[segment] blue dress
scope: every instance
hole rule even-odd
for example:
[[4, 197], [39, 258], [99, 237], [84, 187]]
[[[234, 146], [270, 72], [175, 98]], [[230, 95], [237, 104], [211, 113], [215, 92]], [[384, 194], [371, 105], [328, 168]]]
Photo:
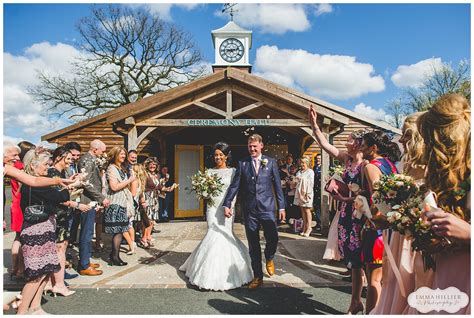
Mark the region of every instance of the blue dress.
[[[340, 206], [340, 216], [338, 224], [338, 246], [341, 257], [348, 269], [355, 269], [362, 268], [361, 253], [361, 243], [360, 234], [363, 223], [362, 220], [355, 218], [352, 216], [354, 209], [353, 202], [342, 202]], [[348, 185], [352, 183], [362, 186], [361, 169], [360, 163], [355, 169], [351, 169], [351, 164], [350, 160], [346, 166], [346, 169], [342, 177], [343, 181]]]

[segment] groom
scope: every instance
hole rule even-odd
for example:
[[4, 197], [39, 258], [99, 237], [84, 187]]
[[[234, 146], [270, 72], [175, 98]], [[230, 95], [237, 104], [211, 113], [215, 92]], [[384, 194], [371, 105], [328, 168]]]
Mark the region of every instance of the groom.
[[266, 260], [266, 270], [271, 277], [275, 271], [273, 259], [277, 248], [278, 236], [275, 214], [275, 204], [274, 193], [276, 193], [277, 201], [279, 209], [279, 220], [285, 220], [285, 205], [277, 163], [275, 159], [262, 155], [261, 151], [264, 147], [261, 136], [257, 134], [253, 134], [248, 139], [248, 150], [251, 156], [239, 162], [236, 172], [223, 203], [225, 217], [232, 217], [231, 202], [239, 191], [242, 199], [242, 206], [245, 223], [246, 234], [249, 246], [249, 250], [254, 278], [249, 285], [249, 288], [254, 289], [262, 285], [263, 281], [263, 274], [261, 260], [260, 238], [259, 231], [261, 225], [263, 227], [266, 244], [264, 253]]

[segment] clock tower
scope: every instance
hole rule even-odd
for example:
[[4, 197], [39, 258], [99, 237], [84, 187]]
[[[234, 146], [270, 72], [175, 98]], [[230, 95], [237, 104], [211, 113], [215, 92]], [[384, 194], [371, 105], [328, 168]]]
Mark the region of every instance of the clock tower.
[[224, 27], [211, 31], [213, 43], [215, 50], [215, 63], [212, 65], [214, 73], [224, 69], [229, 66], [230, 66], [244, 70], [250, 73], [251, 69], [251, 65], [249, 62], [249, 50], [251, 46], [252, 31], [246, 30], [242, 28], [232, 21], [229, 21]]

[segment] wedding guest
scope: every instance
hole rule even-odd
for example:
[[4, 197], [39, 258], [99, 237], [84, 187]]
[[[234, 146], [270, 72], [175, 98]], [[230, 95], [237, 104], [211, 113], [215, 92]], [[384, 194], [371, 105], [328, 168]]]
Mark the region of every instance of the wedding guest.
[[[77, 165], [80, 158], [81, 152], [81, 146], [76, 142], [70, 142], [63, 145], [71, 153], [72, 159], [71, 165], [65, 170], [66, 176], [69, 177], [79, 172]], [[69, 223], [70, 239], [69, 243], [72, 247], [72, 245], [78, 245], [77, 234], [79, 228], [81, 212], [76, 209], [72, 209], [72, 212], [68, 221]], [[77, 197], [76, 202], [79, 203], [80, 201], [80, 197]]]
[[[54, 207], [56, 218], [56, 243], [57, 253], [60, 265], [60, 270], [53, 274], [51, 288], [46, 287], [46, 290], [51, 290], [54, 295], [59, 294], [63, 296], [69, 296], [75, 293], [67, 288], [64, 282], [65, 274], [66, 250], [69, 238], [69, 223], [68, 225], [69, 214], [73, 211], [69, 208], [75, 208], [83, 212], [87, 212], [89, 209], [88, 205], [78, 203], [74, 201], [70, 201], [60, 203]], [[65, 170], [71, 165], [72, 159], [72, 155], [68, 149], [63, 146], [54, 150], [52, 158], [53, 166], [47, 170], [48, 177], [55, 178], [65, 178], [66, 176]]]
[[[426, 184], [428, 188], [436, 194], [438, 208], [431, 209], [426, 215], [434, 231], [438, 235], [446, 238], [447, 246], [434, 256], [436, 264], [432, 285], [428, 286], [432, 289], [443, 289], [454, 286], [471, 297], [471, 229], [470, 208], [471, 130], [470, 118], [471, 112], [469, 103], [463, 96], [456, 94], [448, 94], [436, 101], [430, 110], [418, 118], [418, 128], [426, 144], [425, 155], [427, 162]], [[453, 314], [471, 314], [471, 302]], [[441, 310], [440, 314], [448, 314]]]
[[[412, 240], [407, 238], [398, 232], [393, 232], [391, 236], [389, 246], [385, 246], [382, 269], [383, 274], [382, 281], [383, 287], [378, 304], [369, 314], [409, 314], [412, 310], [407, 301], [407, 296], [421, 287], [431, 285], [433, 274], [432, 270], [425, 271], [422, 258], [420, 254], [413, 251], [411, 246]], [[423, 139], [417, 130], [416, 121], [422, 113], [418, 112], [407, 116], [404, 122], [402, 130], [402, 135], [399, 141], [403, 146], [404, 152], [402, 159], [403, 173], [414, 178], [418, 184], [425, 184], [424, 178], [426, 166], [426, 162], [424, 156], [424, 151], [425, 145]], [[389, 247], [396, 264], [390, 264], [386, 256], [386, 252]], [[398, 271], [401, 278], [400, 283], [396, 278], [394, 271]], [[403, 288], [404, 296], [401, 288]]]
[[[387, 134], [379, 130], [376, 130], [371, 132], [364, 134], [362, 144], [360, 148], [364, 158], [370, 162], [364, 167], [363, 174], [364, 172], [363, 188], [368, 192], [368, 201], [372, 203], [371, 197], [373, 193], [373, 183], [379, 181], [382, 175], [387, 175], [398, 172], [393, 162], [400, 161], [401, 153], [397, 144], [391, 141]], [[382, 269], [384, 246], [382, 235], [382, 231], [374, 227], [373, 223], [367, 221], [363, 229], [362, 254], [362, 258], [366, 266], [366, 270], [368, 282], [368, 288], [366, 302], [366, 312], [369, 314], [378, 303], [381, 291]], [[377, 218], [378, 213], [373, 217]]]
[[128, 177], [125, 165], [127, 154], [126, 148], [115, 146], [110, 151], [108, 155], [109, 161], [109, 165], [107, 169], [107, 183], [108, 181], [107, 198], [111, 204], [104, 211], [105, 232], [112, 235], [112, 247], [110, 255], [110, 265], [123, 266], [128, 265], [120, 257], [120, 246], [124, 232], [128, 231], [129, 227], [129, 218], [134, 214], [133, 198], [129, 188], [130, 184], [135, 180], [135, 176]]
[[[128, 230], [123, 233], [123, 237], [126, 241], [129, 247], [129, 252], [128, 250], [127, 255], [131, 255], [135, 253], [137, 245], [135, 241], [135, 229], [134, 225], [135, 215], [135, 208], [133, 214], [129, 218], [129, 225]], [[133, 168], [137, 163], [137, 154], [136, 150], [129, 150], [127, 158], [124, 164], [124, 166], [127, 172], [127, 176], [130, 177], [133, 175]], [[130, 187], [137, 186], [136, 182], [132, 182], [130, 186], [129, 190], [133, 190]]]
[[[27, 282], [23, 288], [22, 293], [22, 301], [18, 309], [17, 314], [46, 314], [41, 307], [41, 300], [44, 288], [50, 275], [60, 270], [60, 266], [56, 250], [55, 235], [55, 230], [56, 222], [54, 212], [54, 206], [58, 204], [69, 200], [69, 194], [66, 189], [61, 191], [51, 187], [33, 188], [27, 185], [23, 185], [21, 189], [21, 207], [24, 212], [28, 206], [40, 205], [44, 207], [44, 211], [51, 216], [46, 221], [34, 224], [30, 224], [27, 220], [24, 220], [20, 237], [25, 265], [25, 275]], [[34, 176], [46, 176], [50, 154], [41, 150], [31, 150], [24, 156], [24, 162], [25, 172]]]
[[[21, 279], [23, 278], [24, 265], [20, 247], [21, 247], [20, 240], [20, 235], [23, 219], [23, 213], [20, 206], [21, 197], [20, 190], [20, 184], [16, 179], [12, 178], [10, 182], [12, 194], [11, 213], [11, 230], [16, 234], [11, 248], [12, 262], [12, 268], [10, 272], [10, 278]], [[24, 167], [22, 161], [26, 152], [36, 147], [35, 145], [27, 141], [23, 141], [18, 144], [18, 147], [11, 146], [10, 148], [4, 148], [4, 153], [10, 152], [19, 153], [19, 160], [14, 160], [13, 167], [14, 167], [22, 171]]]
[[295, 165], [291, 165], [289, 171], [289, 176], [286, 181], [287, 181], [288, 197], [287, 195], [288, 201], [286, 201], [286, 208], [288, 212], [288, 218], [298, 219], [303, 217], [301, 215], [301, 210], [294, 204], [294, 200], [295, 196], [297, 183], [296, 178], [297, 169]]
[[281, 221], [281, 223], [288, 223], [290, 218], [289, 207], [288, 194], [287, 181], [289, 177], [289, 172], [286, 167], [286, 164], [285, 159], [278, 159], [277, 163], [278, 163], [280, 179], [281, 179], [281, 184], [283, 193], [285, 200], [285, 208], [287, 212], [286, 216], [286, 220]]
[[320, 217], [321, 213], [321, 154], [317, 154], [315, 157], [315, 163], [313, 168], [314, 174], [314, 186], [313, 191], [314, 193], [313, 206], [315, 214], [316, 227], [316, 231], [320, 231], [321, 229], [321, 221]]
[[142, 164], [137, 164], [133, 166], [134, 174], [136, 177], [135, 181], [131, 183], [131, 192], [134, 198], [135, 210], [135, 220], [140, 230], [141, 242], [147, 242], [148, 240], [147, 233], [151, 233], [152, 227], [150, 220], [147, 215], [146, 210], [147, 205], [145, 197], [145, 187], [147, 179], [147, 172]]
[[170, 175], [168, 170], [168, 166], [162, 164], [160, 174], [162, 178], [162, 188], [160, 191], [159, 198], [160, 220], [162, 222], [168, 222], [169, 220], [170, 209], [170, 205], [172, 197], [172, 193], [175, 189], [173, 180], [171, 182]]
[[[78, 164], [79, 171], [87, 173], [86, 178], [89, 182], [84, 185], [84, 191], [81, 195], [80, 203], [88, 204], [93, 201], [97, 202], [106, 208], [109, 204], [109, 200], [102, 194], [102, 183], [97, 161], [97, 157], [102, 155], [106, 150], [106, 146], [102, 141], [95, 139], [90, 144], [89, 151], [80, 158]], [[93, 235], [96, 212], [95, 207], [91, 207], [89, 211], [81, 213], [79, 251], [79, 274], [89, 276], [94, 276], [101, 275], [102, 271], [97, 269], [101, 265], [97, 263], [91, 263], [90, 260], [92, 254], [91, 247], [91, 243]]]
[[160, 186], [160, 178], [159, 171], [160, 163], [156, 157], [150, 157], [145, 160], [144, 165], [147, 172], [147, 179], [145, 187], [145, 198], [147, 207], [146, 210], [147, 216], [151, 223], [151, 227], [150, 231], [146, 230], [147, 231], [145, 237], [148, 239], [145, 241], [141, 241], [137, 244], [144, 248], [148, 248], [152, 238], [151, 236], [151, 232], [155, 223], [155, 220], [159, 220], [159, 202], [158, 197]]
[[310, 159], [305, 156], [301, 158], [300, 170], [296, 175], [297, 182], [294, 201], [294, 204], [300, 208], [303, 219], [303, 231], [299, 234], [306, 237], [309, 237], [312, 230], [311, 224], [312, 222], [312, 215], [311, 208], [313, 204], [314, 173], [310, 166]]
[[290, 170], [291, 166], [293, 166], [294, 161], [293, 159], [293, 155], [291, 154], [287, 154], [286, 159], [286, 169], [289, 170]]
[[[362, 247], [360, 234], [363, 222], [353, 216], [354, 207], [353, 205], [355, 196], [351, 192], [349, 197], [343, 197], [340, 193], [336, 192], [331, 195], [336, 199], [341, 202], [339, 209], [336, 213], [338, 239], [337, 240], [338, 252], [334, 251], [336, 226], [331, 226], [332, 230], [329, 234], [326, 248], [333, 251], [334, 258], [337, 258], [337, 253], [339, 253], [347, 268], [352, 271], [352, 287], [351, 302], [348, 310], [348, 314], [355, 314], [364, 310], [361, 296], [363, 284], [363, 264], [361, 260], [361, 253]], [[362, 187], [362, 177], [363, 155], [360, 149], [362, 141], [363, 132], [359, 131], [349, 134], [345, 145], [346, 151], [341, 151], [334, 146], [330, 144], [321, 131], [317, 123], [317, 114], [312, 105], [309, 110], [309, 117], [313, 133], [321, 149], [325, 151], [332, 157], [345, 164], [345, 169], [342, 178], [347, 185], [352, 184], [356, 184]]]

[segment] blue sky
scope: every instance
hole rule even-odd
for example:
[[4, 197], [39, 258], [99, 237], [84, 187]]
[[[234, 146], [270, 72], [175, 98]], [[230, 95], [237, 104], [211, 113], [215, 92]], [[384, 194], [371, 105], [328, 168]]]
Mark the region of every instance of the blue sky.
[[[400, 95], [402, 88], [419, 86], [420, 79], [432, 68], [446, 62], [455, 65], [462, 59], [470, 59], [470, 4], [335, 4], [331, 5], [301, 4], [239, 4], [235, 20], [241, 26], [253, 31], [253, 45], [250, 58], [255, 74], [295, 88], [335, 104], [364, 114], [376, 119], [385, 118], [386, 102]], [[79, 38], [74, 26], [80, 18], [89, 15], [90, 4], [4, 4], [4, 138], [26, 139], [37, 143], [42, 135], [70, 124], [67, 118], [52, 122], [41, 114], [41, 106], [36, 104], [26, 92], [25, 87], [36, 83], [35, 69], [54, 71], [67, 69], [68, 62], [77, 50], [74, 46]], [[177, 5], [151, 4], [150, 9], [162, 18], [175, 23], [192, 34], [207, 63], [213, 64], [214, 56], [210, 32], [224, 25], [229, 18], [220, 14], [221, 4], [185, 4]]]

